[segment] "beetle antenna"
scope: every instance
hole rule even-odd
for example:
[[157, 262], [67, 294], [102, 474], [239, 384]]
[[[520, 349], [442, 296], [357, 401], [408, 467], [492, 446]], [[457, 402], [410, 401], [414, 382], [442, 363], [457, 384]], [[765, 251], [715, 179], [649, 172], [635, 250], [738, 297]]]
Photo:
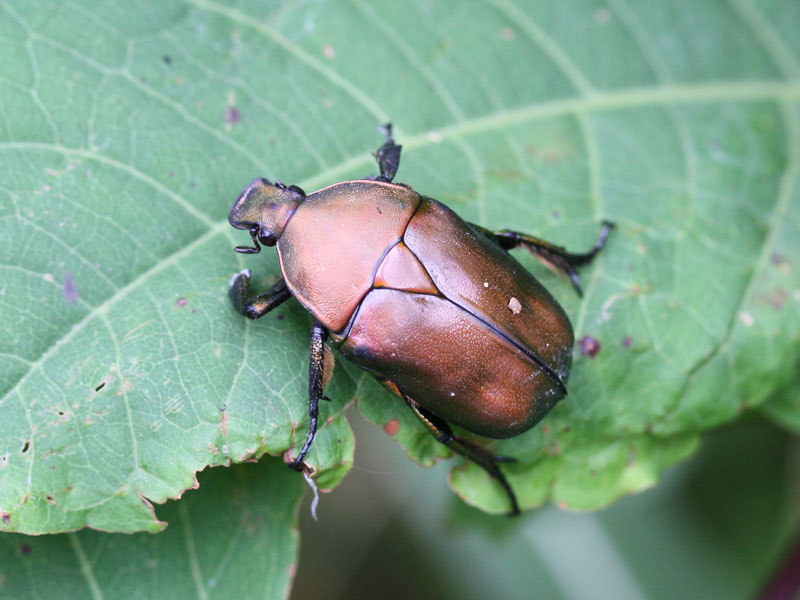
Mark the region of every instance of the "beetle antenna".
[[258, 237], [259, 225], [253, 225], [250, 229], [251, 238], [255, 247], [239, 246], [235, 247], [234, 250], [239, 253], [248, 254], [255, 254], [261, 252], [261, 247], [258, 241]]

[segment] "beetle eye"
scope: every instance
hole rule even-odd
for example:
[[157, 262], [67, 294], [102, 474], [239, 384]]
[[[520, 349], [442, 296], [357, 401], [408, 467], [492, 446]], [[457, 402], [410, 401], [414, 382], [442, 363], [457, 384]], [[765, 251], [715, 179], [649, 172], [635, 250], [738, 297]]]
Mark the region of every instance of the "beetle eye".
[[278, 238], [265, 229], [261, 228], [258, 232], [258, 238], [259, 242], [265, 246], [271, 247], [276, 245]]

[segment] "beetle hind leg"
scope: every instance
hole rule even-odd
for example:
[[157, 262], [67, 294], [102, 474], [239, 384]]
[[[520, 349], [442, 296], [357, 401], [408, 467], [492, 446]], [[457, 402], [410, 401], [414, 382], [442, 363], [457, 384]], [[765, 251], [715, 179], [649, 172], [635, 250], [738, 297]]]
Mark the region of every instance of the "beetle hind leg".
[[611, 221], [603, 221], [603, 228], [594, 246], [590, 251], [583, 253], [571, 253], [564, 248], [530, 235], [510, 230], [491, 231], [481, 227], [472, 225], [507, 251], [518, 247], [522, 247], [548, 266], [568, 276], [579, 296], [583, 295], [582, 290], [576, 268], [590, 263], [603, 248], [614, 225]]
[[518, 516], [520, 512], [515, 493], [497, 464], [501, 462], [516, 462], [515, 458], [494, 455], [484, 448], [468, 440], [456, 437], [446, 421], [432, 414], [404, 393], [402, 393], [403, 398], [419, 419], [438, 441], [457, 453], [477, 464], [502, 486], [508, 497], [511, 505], [509, 516]]
[[395, 143], [392, 134], [392, 126], [390, 122], [380, 128], [386, 133], [386, 141], [374, 154], [379, 166], [380, 171], [380, 175], [375, 178], [376, 181], [388, 182], [392, 182], [399, 167], [399, 164], [402, 146]]
[[311, 329], [309, 372], [309, 430], [304, 444], [299, 454], [289, 465], [291, 469], [299, 471], [303, 469], [303, 461], [313, 442], [317, 429], [319, 400], [330, 400], [323, 395], [325, 354], [324, 343], [328, 336], [328, 332], [322, 324], [315, 321]]

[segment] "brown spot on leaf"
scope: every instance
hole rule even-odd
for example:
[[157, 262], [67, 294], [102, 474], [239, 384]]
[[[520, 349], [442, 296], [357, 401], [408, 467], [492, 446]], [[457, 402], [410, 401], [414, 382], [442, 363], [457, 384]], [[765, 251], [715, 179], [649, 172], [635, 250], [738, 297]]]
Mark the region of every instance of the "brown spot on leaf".
[[782, 308], [788, 296], [787, 292], [781, 288], [777, 288], [769, 294], [768, 299], [769, 304], [774, 308], [778, 310]]
[[586, 335], [579, 340], [579, 345], [582, 356], [588, 356], [593, 359], [600, 351], [602, 346], [599, 340], [591, 336]]
[[6, 513], [3, 513], [2, 516], [2, 521], [5, 525], [9, 524], [11, 519], [10, 514]]
[[383, 429], [389, 436], [394, 437], [398, 433], [400, 425], [398, 419], [391, 419], [384, 425]]
[[20, 551], [23, 555], [27, 556], [31, 554], [32, 549], [30, 545], [26, 544], [22, 544], [20, 547]]
[[172, 60], [170, 56], [169, 55], [166, 55], [162, 56], [162, 59], [165, 64], [171, 64]]
[[227, 422], [228, 424], [228, 414], [225, 410], [222, 414], [222, 418], [220, 428], [221, 428], [222, 436], [227, 437], [228, 433]]
[[623, 347], [627, 349], [631, 347], [632, 343], [632, 337], [628, 335], [626, 336], [625, 336], [622, 343]]

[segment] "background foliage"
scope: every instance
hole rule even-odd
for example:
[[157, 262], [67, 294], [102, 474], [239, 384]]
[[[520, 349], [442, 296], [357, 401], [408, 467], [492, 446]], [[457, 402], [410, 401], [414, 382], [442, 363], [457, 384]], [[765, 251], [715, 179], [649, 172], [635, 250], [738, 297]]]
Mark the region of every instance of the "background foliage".
[[[398, 179], [448, 203], [466, 219], [494, 228], [515, 227], [578, 250], [590, 246], [604, 217], [618, 224], [608, 249], [584, 275], [584, 300], [527, 256], [518, 257], [563, 301], [579, 339], [589, 336], [601, 344], [595, 356], [576, 351], [569, 396], [539, 428], [491, 447], [520, 460], [506, 470], [525, 508], [551, 501], [563, 507], [593, 509], [654, 484], [664, 468], [691, 454], [704, 431], [735, 421], [745, 411], [760, 412], [791, 430], [798, 431], [800, 196], [800, 9], [795, 2], [736, 0], [675, 5], [669, 3], [373, 2], [45, 2], [0, 1], [0, 270], [0, 531], [34, 534], [91, 529], [128, 532], [169, 530], [151, 541], [154, 551], [181, 554], [186, 578], [164, 578], [155, 559], [149, 581], [208, 596], [240, 560], [270, 547], [269, 569], [249, 574], [267, 580], [265, 595], [284, 595], [296, 551], [292, 515], [303, 486], [271, 458], [259, 469], [212, 470], [199, 479], [205, 489], [155, 513], [152, 504], [180, 498], [204, 468], [290, 452], [304, 437], [308, 316], [293, 302], [256, 324], [233, 315], [224, 297], [231, 274], [248, 265], [265, 286], [279, 274], [275, 255], [244, 258], [231, 251], [247, 237], [227, 226], [226, 211], [244, 184], [260, 175], [309, 189], [376, 171], [369, 152], [381, 143], [375, 125], [392, 120], [405, 151]], [[415, 460], [427, 465], [448, 454], [414, 423], [413, 416], [354, 368], [340, 360], [323, 413], [324, 423], [308, 462], [321, 489], [334, 488], [353, 463], [354, 439], [343, 413], [355, 398], [362, 414], [385, 428]], [[40, 539], [4, 535], [2, 549], [29, 572], [27, 581], [9, 566], [0, 573], [0, 588], [33, 592], [34, 550], [98, 596], [128, 585], [114, 566], [136, 562], [137, 540], [88, 532]], [[492, 513], [505, 511], [505, 499], [483, 472], [468, 465], [452, 471], [450, 484], [463, 499]], [[202, 547], [193, 542], [193, 518], [238, 518], [206, 529]], [[203, 555], [201, 548], [226, 549], [227, 564]]]

